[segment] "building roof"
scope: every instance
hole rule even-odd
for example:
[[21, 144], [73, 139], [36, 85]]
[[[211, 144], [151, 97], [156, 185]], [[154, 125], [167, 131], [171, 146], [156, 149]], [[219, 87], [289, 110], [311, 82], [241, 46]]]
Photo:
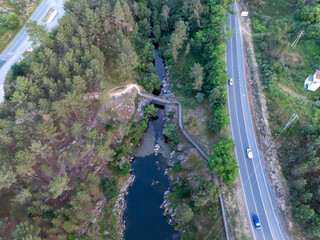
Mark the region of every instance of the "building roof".
[[312, 91], [316, 91], [320, 86], [320, 81], [315, 81], [317, 80], [313, 78], [315, 77], [311, 75], [309, 75], [307, 79], [305, 81], [304, 87], [308, 90]]
[[320, 79], [320, 70], [316, 70], [316, 78], [319, 79]]

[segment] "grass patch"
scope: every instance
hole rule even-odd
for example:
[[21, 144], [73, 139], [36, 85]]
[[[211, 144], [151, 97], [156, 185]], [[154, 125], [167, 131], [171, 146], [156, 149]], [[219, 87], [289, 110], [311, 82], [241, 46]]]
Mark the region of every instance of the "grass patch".
[[182, 103], [182, 117], [183, 125], [185, 129], [194, 139], [209, 155], [213, 153], [212, 146], [219, 141], [220, 136], [216, 134], [212, 134], [214, 133], [208, 129], [209, 122], [212, 117], [211, 106], [208, 99], [204, 100], [200, 105], [194, 97], [187, 97], [178, 93], [175, 98]]

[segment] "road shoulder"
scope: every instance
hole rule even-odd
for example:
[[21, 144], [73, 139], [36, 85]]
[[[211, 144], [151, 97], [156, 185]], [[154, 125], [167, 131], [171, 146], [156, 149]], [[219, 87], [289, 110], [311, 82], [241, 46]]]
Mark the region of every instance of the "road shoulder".
[[[278, 206], [290, 237], [297, 236], [297, 225], [295, 227], [292, 219], [291, 208], [289, 201], [289, 196], [290, 196], [286, 180], [283, 174], [281, 166], [278, 158], [277, 147], [273, 138], [269, 124], [269, 117], [267, 109], [267, 100], [265, 95], [262, 90], [263, 88], [259, 73], [259, 67], [256, 60], [254, 49], [254, 44], [251, 32], [252, 28], [252, 24], [249, 17], [241, 17], [240, 19], [242, 31], [242, 37], [244, 45], [245, 70], [246, 72], [247, 90], [249, 99], [249, 103], [255, 132], [258, 142], [258, 146], [263, 167], [266, 168], [274, 192], [276, 196], [276, 202]], [[239, 5], [240, 9], [244, 9], [248, 10], [248, 8], [242, 0]], [[302, 239], [300, 235], [298, 239]]]

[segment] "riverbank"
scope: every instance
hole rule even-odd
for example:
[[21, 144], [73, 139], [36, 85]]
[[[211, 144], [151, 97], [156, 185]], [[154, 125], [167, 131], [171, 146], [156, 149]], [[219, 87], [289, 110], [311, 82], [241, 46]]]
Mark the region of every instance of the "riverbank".
[[[145, 239], [163, 240], [168, 239], [179, 239], [179, 233], [174, 231], [174, 228], [167, 223], [169, 219], [163, 217], [163, 210], [159, 208], [163, 200], [163, 194], [170, 186], [170, 179], [164, 174], [167, 166], [171, 150], [169, 146], [165, 141], [163, 134], [164, 118], [165, 114], [163, 109], [158, 109], [158, 118], [149, 122], [149, 126], [143, 138], [141, 143], [136, 152], [134, 160], [131, 164], [133, 173], [136, 177], [134, 183], [129, 189], [129, 193], [125, 198], [127, 205], [124, 215], [124, 221], [126, 228], [124, 237], [126, 240]], [[160, 147], [158, 151], [154, 150], [157, 143]]]

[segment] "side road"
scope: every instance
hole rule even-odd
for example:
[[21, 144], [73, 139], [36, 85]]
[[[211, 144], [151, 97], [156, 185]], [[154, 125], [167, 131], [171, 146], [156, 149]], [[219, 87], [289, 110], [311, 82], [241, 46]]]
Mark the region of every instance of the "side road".
[[[0, 56], [0, 102], [4, 101], [3, 100], [4, 94], [4, 90], [3, 88], [5, 79], [7, 74], [11, 68], [11, 66], [21, 59], [23, 53], [32, 47], [32, 43], [29, 41], [29, 37], [26, 31], [26, 27], [23, 27], [20, 32], [19, 32], [11, 43], [3, 52]], [[45, 24], [41, 22], [43, 18], [49, 10], [50, 8], [54, 9], [58, 11], [58, 13], [54, 20], [50, 23], [45, 25], [48, 31], [52, 29], [58, 25], [58, 21], [65, 13], [63, 8], [64, 0], [43, 0], [42, 2], [35, 11], [31, 17], [29, 21], [36, 21], [40, 24]]]

